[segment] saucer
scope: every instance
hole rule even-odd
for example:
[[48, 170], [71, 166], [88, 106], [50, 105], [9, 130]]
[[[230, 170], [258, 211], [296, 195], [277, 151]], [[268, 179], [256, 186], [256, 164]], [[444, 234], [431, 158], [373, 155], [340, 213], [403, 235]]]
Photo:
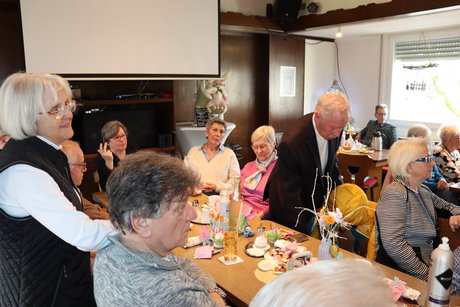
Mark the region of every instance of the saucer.
[[270, 249], [270, 245], [267, 244], [264, 248], [256, 247], [254, 246], [254, 242], [251, 242], [247, 244], [245, 248], [245, 253], [249, 256], [257, 258], [265, 257], [264, 256], [266, 252], [266, 251]]

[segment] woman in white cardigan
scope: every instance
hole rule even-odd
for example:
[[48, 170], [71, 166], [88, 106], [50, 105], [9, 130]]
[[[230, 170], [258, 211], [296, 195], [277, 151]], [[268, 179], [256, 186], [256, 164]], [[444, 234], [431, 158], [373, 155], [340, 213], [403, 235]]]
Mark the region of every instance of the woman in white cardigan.
[[191, 148], [184, 160], [185, 164], [193, 169], [200, 174], [201, 178], [200, 189], [207, 194], [218, 194], [222, 189], [232, 191], [234, 187], [234, 176], [240, 174], [240, 169], [238, 161], [233, 150], [223, 146], [221, 142], [226, 131], [226, 122], [218, 118], [213, 118], [207, 121], [206, 132], [207, 143], [201, 146], [195, 146]]

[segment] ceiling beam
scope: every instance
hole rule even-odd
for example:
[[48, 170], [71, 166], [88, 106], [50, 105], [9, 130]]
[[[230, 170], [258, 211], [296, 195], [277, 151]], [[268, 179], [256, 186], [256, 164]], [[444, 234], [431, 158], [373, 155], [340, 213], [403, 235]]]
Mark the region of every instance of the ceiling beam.
[[373, 3], [356, 7], [352, 9], [341, 9], [330, 11], [326, 13], [317, 15], [305, 15], [293, 21], [286, 21], [282, 26], [286, 32], [301, 31], [309, 28], [350, 23], [355, 22], [404, 15], [421, 12], [447, 8], [456, 6], [460, 6], [460, 0], [414, 0], [410, 1], [404, 0], [394, 0], [390, 2], [377, 4]]

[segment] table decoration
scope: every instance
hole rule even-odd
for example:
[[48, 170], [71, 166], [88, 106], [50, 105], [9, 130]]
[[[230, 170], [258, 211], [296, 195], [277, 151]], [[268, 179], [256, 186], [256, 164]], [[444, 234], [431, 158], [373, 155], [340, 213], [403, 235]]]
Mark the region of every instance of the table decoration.
[[351, 211], [345, 216], [343, 216], [339, 208], [335, 206], [335, 200], [336, 194], [333, 192], [333, 199], [331, 207], [327, 205], [334, 185], [332, 178], [328, 175], [321, 176], [326, 179], [326, 194], [324, 200], [324, 204], [318, 212], [316, 209], [314, 197], [318, 175], [318, 170], [317, 168], [311, 199], [312, 197], [313, 210], [302, 207], [295, 207], [296, 209], [300, 209], [295, 226], [298, 224], [301, 214], [306, 211], [314, 214], [316, 223], [319, 227], [319, 233], [321, 237], [321, 242], [318, 251], [318, 260], [325, 260], [333, 258], [343, 258], [338, 245], [338, 238], [343, 238], [338, 235], [339, 228], [342, 227], [348, 229], [353, 225], [345, 220], [357, 210], [368, 208], [367, 206], [361, 206]]

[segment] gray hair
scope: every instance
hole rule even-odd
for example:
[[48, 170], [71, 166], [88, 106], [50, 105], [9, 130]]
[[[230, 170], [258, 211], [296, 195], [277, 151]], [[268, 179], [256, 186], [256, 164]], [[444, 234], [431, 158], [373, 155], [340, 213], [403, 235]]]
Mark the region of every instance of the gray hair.
[[454, 124], [445, 124], [440, 126], [437, 133], [439, 138], [441, 139], [441, 143], [444, 143], [450, 140], [450, 138], [454, 136], [458, 133], [460, 129], [458, 125]]
[[212, 126], [212, 125], [216, 123], [217, 124], [224, 126], [224, 130], [226, 131], [227, 130], [227, 126], [226, 122], [218, 117], [213, 117], [208, 120], [206, 124], [206, 130], [209, 130]]
[[253, 307], [282, 307], [286, 306], [295, 307], [312, 306], [325, 307], [333, 305], [338, 306], [352, 306], [356, 307], [367, 306], [372, 302], [371, 306], [382, 307], [393, 306], [390, 288], [385, 284], [383, 272], [375, 266], [365, 260], [355, 259], [348, 259], [344, 260], [330, 260], [318, 261], [310, 265], [287, 272], [273, 281], [264, 286], [256, 295], [249, 305]]
[[57, 75], [47, 74], [23, 73], [15, 73], [5, 79], [0, 89], [0, 126], [3, 134], [8, 134], [11, 138], [19, 140], [38, 135], [37, 121], [39, 114], [48, 112], [58, 101], [58, 92], [64, 90], [66, 95], [71, 99], [72, 93], [68, 81]]
[[126, 136], [128, 133], [126, 126], [124, 124], [117, 120], [113, 120], [111, 121], [110, 121], [105, 124], [104, 125], [101, 130], [101, 134], [102, 142], [104, 143], [108, 142], [111, 138], [115, 137], [118, 133], [121, 127], [124, 132]]
[[114, 169], [109, 177], [106, 188], [110, 205], [109, 207], [110, 219], [114, 226], [124, 232], [131, 232], [133, 229], [131, 223], [131, 216], [156, 219], [161, 217], [171, 206], [174, 201], [185, 201], [199, 183], [199, 176], [192, 170], [186, 167], [184, 163], [179, 159], [165, 154], [145, 151], [140, 151], [133, 154], [127, 155], [117, 168]]
[[345, 115], [348, 123], [352, 119], [351, 114], [350, 106], [347, 97], [341, 92], [336, 91], [334, 92], [327, 92], [320, 97], [317, 102], [315, 107], [315, 111], [320, 113], [324, 119], [328, 119], [332, 115], [335, 113], [341, 113]]
[[274, 128], [271, 126], [265, 125], [259, 127], [252, 133], [251, 138], [251, 143], [253, 143], [259, 140], [264, 140], [268, 141], [271, 145], [276, 145], [276, 137]]
[[413, 125], [409, 128], [409, 129], [407, 133], [407, 137], [412, 137], [423, 138], [428, 137], [431, 135], [431, 131], [429, 127], [424, 124], [420, 123], [418, 123]]
[[426, 138], [411, 138], [406, 140], [400, 140], [394, 143], [391, 147], [388, 156], [388, 162], [391, 173], [395, 176], [400, 176], [404, 178], [408, 178], [411, 176], [408, 172], [407, 169], [410, 163], [414, 161], [422, 155], [427, 149], [430, 150], [430, 146]]

